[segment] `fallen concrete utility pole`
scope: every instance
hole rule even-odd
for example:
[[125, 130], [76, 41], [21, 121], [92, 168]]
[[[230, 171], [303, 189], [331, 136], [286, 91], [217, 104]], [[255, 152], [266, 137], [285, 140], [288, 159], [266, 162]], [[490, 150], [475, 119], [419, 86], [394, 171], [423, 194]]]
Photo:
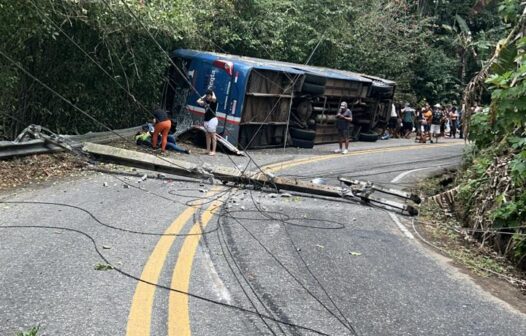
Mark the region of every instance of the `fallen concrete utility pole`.
[[[237, 169], [222, 167], [212, 167], [200, 166], [189, 162], [156, 156], [149, 154], [119, 148], [91, 143], [85, 143], [83, 151], [101, 159], [124, 165], [193, 178], [208, 178], [212, 177], [226, 183], [230, 182], [238, 184], [273, 187], [279, 190], [293, 191], [317, 195], [349, 199], [396, 209], [414, 216], [419, 212], [411, 204], [401, 203], [372, 196], [373, 192], [383, 192], [381, 187], [370, 188], [374, 184], [358, 183], [349, 183], [348, 188], [344, 187], [316, 184], [294, 178], [282, 177], [263, 172], [243, 172]], [[408, 200], [413, 200], [415, 195], [397, 193], [390, 189], [385, 193]]]

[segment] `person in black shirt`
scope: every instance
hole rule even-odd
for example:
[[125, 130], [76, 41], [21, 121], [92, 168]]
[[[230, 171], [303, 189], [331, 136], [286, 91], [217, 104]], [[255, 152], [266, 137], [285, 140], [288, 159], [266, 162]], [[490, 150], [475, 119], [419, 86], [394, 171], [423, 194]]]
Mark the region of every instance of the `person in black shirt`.
[[218, 123], [218, 120], [216, 116], [217, 103], [217, 99], [214, 92], [210, 89], [206, 91], [206, 94], [197, 100], [197, 103], [205, 108], [204, 122], [204, 126], [206, 133], [206, 143], [209, 156], [210, 155], [215, 155], [217, 142], [216, 137], [216, 131]]
[[161, 140], [161, 147], [163, 154], [166, 150], [167, 140], [169, 132], [171, 128], [171, 121], [168, 117], [166, 111], [160, 108], [156, 108], [153, 113], [154, 117], [154, 131], [152, 135], [152, 148], [157, 150], [158, 136], [160, 133], [162, 137]]

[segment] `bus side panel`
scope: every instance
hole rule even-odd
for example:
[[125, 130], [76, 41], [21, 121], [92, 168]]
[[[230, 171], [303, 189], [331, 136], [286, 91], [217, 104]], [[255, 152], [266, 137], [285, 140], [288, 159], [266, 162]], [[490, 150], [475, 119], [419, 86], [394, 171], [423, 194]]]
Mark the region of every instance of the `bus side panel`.
[[231, 77], [222, 69], [213, 66], [211, 62], [194, 58], [191, 62], [188, 73], [189, 78], [193, 85], [199, 93], [199, 95], [193, 91], [188, 96], [186, 103], [187, 111], [191, 114], [194, 125], [202, 125], [205, 111], [205, 109], [197, 104], [197, 100], [209, 89], [214, 90], [218, 102], [217, 109], [218, 125], [217, 132], [234, 145], [238, 143], [239, 126], [244, 99], [246, 82], [246, 68], [234, 63], [234, 69]]
[[236, 146], [238, 145], [239, 137], [239, 130], [242, 112], [244, 103], [246, 86], [246, 82], [248, 75], [249, 69], [239, 64], [234, 64], [234, 68], [231, 85], [229, 107], [227, 111], [225, 111], [225, 127], [222, 136], [226, 138], [231, 143]]

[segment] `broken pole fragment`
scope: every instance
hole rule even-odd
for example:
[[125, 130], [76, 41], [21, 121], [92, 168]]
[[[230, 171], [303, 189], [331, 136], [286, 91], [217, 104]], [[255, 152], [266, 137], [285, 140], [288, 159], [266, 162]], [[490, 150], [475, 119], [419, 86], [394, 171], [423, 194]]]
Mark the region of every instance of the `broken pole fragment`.
[[86, 143], [82, 150], [88, 153], [103, 160], [129, 166], [147, 169], [164, 173], [196, 178], [210, 177], [211, 176], [224, 182], [229, 182], [245, 184], [267, 185], [275, 187], [279, 190], [286, 190], [341, 198], [341, 188], [335, 186], [319, 185], [297, 179], [275, 176], [261, 172], [248, 172], [242, 173], [237, 169], [225, 167], [217, 167], [206, 169], [196, 164], [185, 161], [168, 158], [162, 158], [149, 154], [109, 146], [90, 143]]
[[[185, 161], [168, 158], [162, 158], [149, 154], [98, 144], [86, 143], [83, 150], [87, 153], [104, 160], [124, 165], [141, 168], [164, 173], [194, 178], [207, 178], [212, 177], [225, 183], [248, 184], [259, 186], [265, 185], [281, 190], [352, 200], [360, 200], [366, 203], [373, 203], [407, 212], [411, 215], [416, 215], [418, 212], [416, 208], [410, 205], [375, 197], [372, 193], [381, 191], [381, 187], [370, 188], [372, 184], [354, 180], [349, 189], [336, 186], [318, 184], [294, 178], [276, 176], [270, 173], [260, 172], [247, 172], [243, 173], [237, 169], [225, 167], [204, 168], [196, 164]], [[397, 196], [404, 198], [408, 196], [401, 191]], [[384, 192], [393, 195], [393, 190], [385, 190]], [[351, 182], [345, 179], [344, 183]]]

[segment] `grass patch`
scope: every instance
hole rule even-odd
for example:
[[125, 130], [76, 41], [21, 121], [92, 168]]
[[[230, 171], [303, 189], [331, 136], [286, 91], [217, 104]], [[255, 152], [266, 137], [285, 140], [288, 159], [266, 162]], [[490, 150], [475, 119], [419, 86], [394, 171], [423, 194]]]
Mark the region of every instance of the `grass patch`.
[[17, 333], [16, 336], [37, 336], [40, 328], [40, 324], [39, 326], [32, 327], [32, 328], [26, 331], [22, 331]]

